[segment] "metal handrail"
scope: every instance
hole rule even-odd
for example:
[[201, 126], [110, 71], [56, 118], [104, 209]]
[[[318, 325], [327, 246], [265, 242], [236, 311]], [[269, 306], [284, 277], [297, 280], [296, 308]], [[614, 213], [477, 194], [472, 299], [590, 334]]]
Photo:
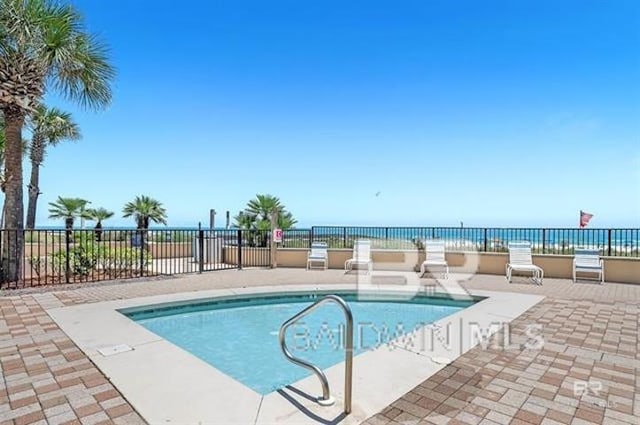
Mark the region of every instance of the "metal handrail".
[[322, 405], [331, 405], [335, 402], [331, 396], [328, 381], [323, 371], [316, 366], [302, 359], [293, 356], [286, 346], [285, 335], [286, 331], [289, 327], [300, 319], [313, 311], [323, 304], [329, 302], [333, 302], [339, 305], [345, 314], [346, 322], [345, 347], [345, 378], [344, 413], [348, 415], [351, 411], [352, 389], [353, 338], [353, 316], [350, 308], [346, 302], [340, 297], [335, 295], [327, 295], [310, 306], [304, 309], [281, 325], [279, 333], [279, 339], [281, 348], [285, 356], [293, 363], [310, 370], [316, 375], [321, 382], [323, 393], [322, 398], [318, 399], [318, 403]]

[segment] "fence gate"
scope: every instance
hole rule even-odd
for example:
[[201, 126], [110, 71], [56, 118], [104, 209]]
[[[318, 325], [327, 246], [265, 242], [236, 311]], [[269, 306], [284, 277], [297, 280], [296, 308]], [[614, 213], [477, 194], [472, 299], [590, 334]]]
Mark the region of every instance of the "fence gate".
[[252, 267], [271, 267], [271, 257], [269, 245], [271, 236], [269, 231], [247, 230], [200, 230], [199, 235], [195, 242], [197, 244], [192, 251], [194, 255], [194, 261], [199, 265], [200, 271], [211, 271]]

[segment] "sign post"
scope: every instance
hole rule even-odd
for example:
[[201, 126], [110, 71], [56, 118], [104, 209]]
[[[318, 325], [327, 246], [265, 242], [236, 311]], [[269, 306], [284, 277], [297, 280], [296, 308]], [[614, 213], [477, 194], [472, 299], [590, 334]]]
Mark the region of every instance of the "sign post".
[[275, 208], [271, 214], [271, 232], [272, 230], [270, 249], [271, 264], [271, 268], [277, 268], [277, 243], [282, 241], [282, 230], [277, 228], [278, 218], [278, 212]]

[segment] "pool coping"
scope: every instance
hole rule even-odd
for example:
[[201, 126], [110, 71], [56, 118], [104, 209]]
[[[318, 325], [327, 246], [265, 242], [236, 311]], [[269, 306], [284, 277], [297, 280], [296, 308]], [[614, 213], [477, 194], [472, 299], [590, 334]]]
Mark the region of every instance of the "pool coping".
[[[186, 351], [168, 342], [122, 314], [118, 310], [135, 309], [160, 304], [186, 303], [212, 298], [246, 295], [283, 294], [316, 291], [355, 291], [359, 287], [354, 284], [328, 284], [324, 285], [289, 285], [280, 288], [272, 286], [211, 290], [144, 297], [48, 309], [48, 313], [58, 325], [112, 382], [139, 413], [150, 423], [239, 423], [246, 424], [342, 422], [357, 423], [376, 413], [444, 367], [432, 361], [432, 357], [457, 358], [476, 345], [471, 327], [484, 330], [484, 337], [490, 336], [544, 298], [536, 295], [470, 290], [472, 296], [485, 297], [482, 301], [437, 321], [421, 330], [426, 335], [435, 327], [453, 329], [454, 335], [449, 348], [437, 343], [428, 351], [397, 342], [389, 346], [383, 346], [356, 356], [354, 362], [353, 412], [345, 418], [341, 417], [344, 374], [344, 361], [325, 370], [336, 404], [330, 407], [321, 407], [310, 397], [319, 395], [320, 387], [316, 377], [310, 376], [295, 383], [292, 388], [264, 395], [259, 394]], [[408, 294], [415, 289], [395, 285], [374, 285], [379, 290]], [[133, 350], [105, 356], [97, 350], [121, 345], [130, 346]]]

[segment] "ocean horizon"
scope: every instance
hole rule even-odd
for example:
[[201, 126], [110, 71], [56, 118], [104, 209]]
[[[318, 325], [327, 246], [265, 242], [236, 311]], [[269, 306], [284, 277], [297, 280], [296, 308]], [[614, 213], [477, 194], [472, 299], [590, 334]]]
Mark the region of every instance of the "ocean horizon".
[[[513, 241], [530, 241], [534, 247], [585, 246], [607, 247], [610, 243], [614, 247], [635, 248], [640, 245], [640, 228], [548, 228], [526, 227], [517, 228], [499, 227], [427, 227], [393, 226], [313, 226], [296, 228], [285, 231], [284, 238], [304, 237], [306, 233], [314, 238], [343, 238], [347, 239], [362, 238], [415, 241], [429, 239], [442, 239], [454, 244], [479, 245], [500, 245]], [[148, 231], [157, 232], [195, 232], [199, 230], [219, 232], [235, 231], [239, 228], [218, 227], [211, 229], [207, 227], [187, 226], [182, 227], [152, 226]], [[136, 231], [134, 226], [104, 226], [101, 231]], [[48, 231], [65, 231], [63, 226], [40, 226], [33, 230]], [[84, 229], [75, 226], [74, 230], [93, 231], [93, 226], [85, 226]]]

